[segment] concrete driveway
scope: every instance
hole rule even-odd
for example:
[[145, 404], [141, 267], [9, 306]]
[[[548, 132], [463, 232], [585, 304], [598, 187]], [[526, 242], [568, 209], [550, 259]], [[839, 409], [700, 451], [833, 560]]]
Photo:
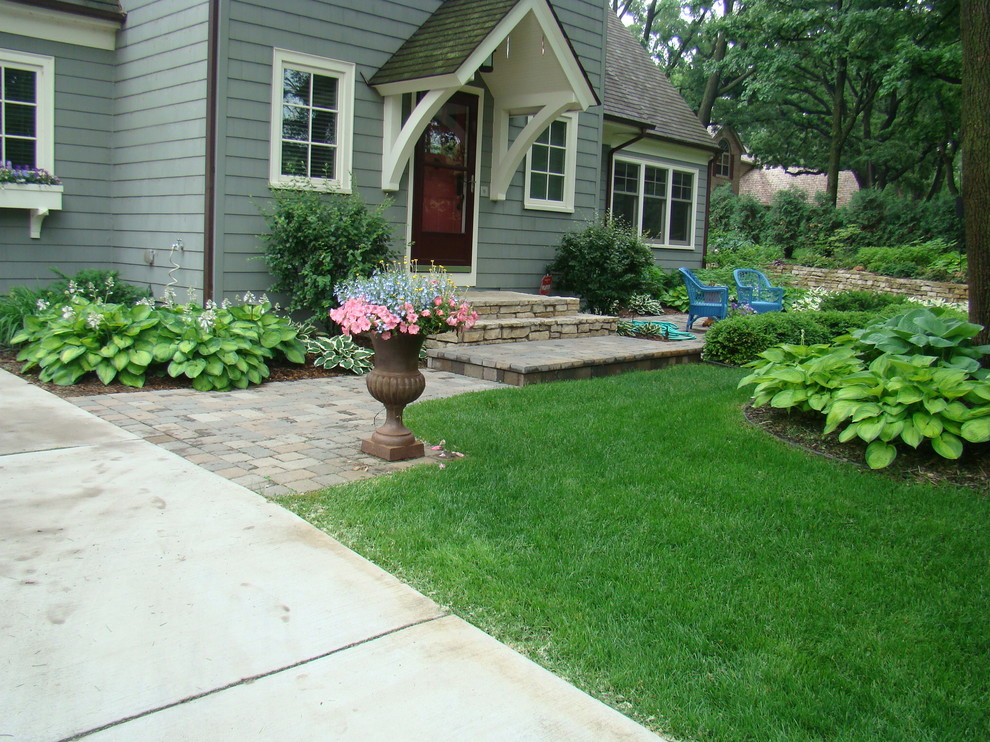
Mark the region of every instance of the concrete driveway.
[[0, 370], [0, 738], [15, 740], [271, 740], [658, 740], [656, 736], [474, 628], [274, 503]]

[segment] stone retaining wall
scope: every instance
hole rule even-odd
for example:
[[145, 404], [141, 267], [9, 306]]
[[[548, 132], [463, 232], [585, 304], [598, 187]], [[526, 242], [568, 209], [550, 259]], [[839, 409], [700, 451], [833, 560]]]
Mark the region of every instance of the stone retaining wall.
[[792, 275], [798, 285], [808, 288], [823, 288], [829, 290], [867, 290], [921, 298], [938, 299], [955, 303], [964, 303], [968, 301], [968, 286], [964, 284], [928, 281], [916, 279], [890, 277], [863, 271], [815, 268], [795, 265], [786, 265], [774, 270], [775, 272]]

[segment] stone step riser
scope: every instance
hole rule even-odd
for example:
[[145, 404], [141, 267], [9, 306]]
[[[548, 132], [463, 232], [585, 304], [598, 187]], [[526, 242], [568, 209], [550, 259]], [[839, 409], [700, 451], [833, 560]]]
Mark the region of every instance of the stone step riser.
[[447, 344], [500, 343], [602, 336], [616, 333], [616, 318], [593, 315], [571, 315], [548, 318], [480, 319], [476, 325], [470, 329], [438, 336], [433, 339], [436, 346]]

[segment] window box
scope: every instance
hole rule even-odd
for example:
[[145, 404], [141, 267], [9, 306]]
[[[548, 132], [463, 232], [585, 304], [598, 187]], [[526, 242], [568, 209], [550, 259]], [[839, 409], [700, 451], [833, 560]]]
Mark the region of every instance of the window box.
[[40, 239], [41, 227], [42, 223], [49, 213], [62, 208], [63, 185], [54, 185], [10, 183], [0, 183], [0, 208], [6, 208], [25, 209], [29, 210], [29, 223], [30, 237], [34, 239]]

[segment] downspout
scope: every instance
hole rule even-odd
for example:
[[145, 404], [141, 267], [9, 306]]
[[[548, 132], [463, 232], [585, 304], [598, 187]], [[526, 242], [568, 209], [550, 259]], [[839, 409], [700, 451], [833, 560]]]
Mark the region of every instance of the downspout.
[[215, 221], [216, 189], [217, 100], [219, 56], [219, 30], [220, 0], [210, 0], [208, 12], [208, 35], [206, 99], [205, 168], [204, 197], [203, 284], [204, 302], [214, 298]]
[[614, 147], [609, 150], [606, 157], [606, 194], [605, 203], [607, 212], [611, 212], [611, 205], [613, 185], [613, 165], [615, 153], [645, 138], [648, 130], [642, 127], [639, 134], [628, 141]]
[[[708, 167], [708, 175], [706, 183], [706, 206], [704, 223], [705, 225], [702, 256], [702, 263], [701, 267], [705, 268], [707, 261], [708, 240], [710, 228], [710, 200], [712, 188], [712, 183], [716, 159], [721, 155], [715, 154], [709, 162]], [[730, 161], [730, 187], [732, 182], [731, 177], [732, 173]]]

